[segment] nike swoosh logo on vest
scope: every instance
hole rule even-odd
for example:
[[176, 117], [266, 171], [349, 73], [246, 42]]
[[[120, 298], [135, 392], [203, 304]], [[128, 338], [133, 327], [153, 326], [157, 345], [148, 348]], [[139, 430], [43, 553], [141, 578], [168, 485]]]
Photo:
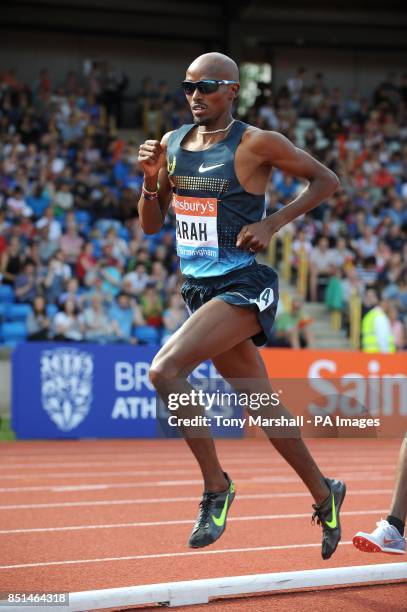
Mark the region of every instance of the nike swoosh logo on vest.
[[211, 170], [222, 166], [226, 164], [223, 163], [204, 167], [203, 162], [199, 167], [198, 169], [199, 173], [203, 173]]

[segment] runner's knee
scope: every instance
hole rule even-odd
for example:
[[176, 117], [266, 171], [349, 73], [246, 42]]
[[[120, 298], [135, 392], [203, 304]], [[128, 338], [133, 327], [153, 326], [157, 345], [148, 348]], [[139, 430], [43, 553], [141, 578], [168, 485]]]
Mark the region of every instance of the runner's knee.
[[181, 377], [181, 369], [178, 365], [176, 359], [172, 358], [169, 355], [161, 358], [155, 358], [152, 363], [149, 372], [149, 378], [151, 382], [156, 389], [169, 384], [177, 379]]

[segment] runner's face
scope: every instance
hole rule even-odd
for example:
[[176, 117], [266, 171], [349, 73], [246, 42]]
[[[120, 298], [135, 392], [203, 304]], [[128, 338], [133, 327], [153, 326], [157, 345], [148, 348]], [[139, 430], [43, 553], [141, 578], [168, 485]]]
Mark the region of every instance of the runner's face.
[[[206, 125], [215, 121], [230, 109], [232, 103], [234, 98], [234, 94], [231, 85], [220, 85], [216, 92], [209, 94], [203, 94], [197, 88], [192, 95], [185, 95], [190, 106], [194, 121], [198, 125]], [[187, 71], [185, 80], [194, 82], [207, 79], [214, 79], [207, 74], [194, 71]]]

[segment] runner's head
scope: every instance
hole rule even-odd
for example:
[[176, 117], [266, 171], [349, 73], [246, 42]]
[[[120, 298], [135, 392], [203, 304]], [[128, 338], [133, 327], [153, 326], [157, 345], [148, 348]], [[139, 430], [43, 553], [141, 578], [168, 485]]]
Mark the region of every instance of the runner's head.
[[194, 82], [209, 80], [207, 81], [235, 81], [231, 84], [210, 84], [208, 88], [214, 88], [217, 90], [209, 94], [204, 92], [205, 86], [193, 88], [194, 92], [186, 91], [186, 96], [191, 108], [195, 123], [199, 125], [206, 125], [211, 124], [224, 115], [230, 115], [232, 105], [239, 89], [239, 72], [237, 64], [229, 57], [220, 53], [214, 52], [210, 52], [202, 55], [195, 59], [186, 71], [185, 81]]

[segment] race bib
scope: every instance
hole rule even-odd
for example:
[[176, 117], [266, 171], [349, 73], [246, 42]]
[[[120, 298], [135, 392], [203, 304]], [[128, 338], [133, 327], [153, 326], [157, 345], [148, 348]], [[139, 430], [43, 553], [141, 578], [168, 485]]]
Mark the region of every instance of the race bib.
[[177, 253], [179, 257], [186, 258], [200, 257], [217, 260], [219, 256], [218, 238], [217, 229], [217, 210], [218, 202], [216, 198], [203, 198], [183, 196], [174, 194], [172, 203], [176, 214], [176, 225]]

